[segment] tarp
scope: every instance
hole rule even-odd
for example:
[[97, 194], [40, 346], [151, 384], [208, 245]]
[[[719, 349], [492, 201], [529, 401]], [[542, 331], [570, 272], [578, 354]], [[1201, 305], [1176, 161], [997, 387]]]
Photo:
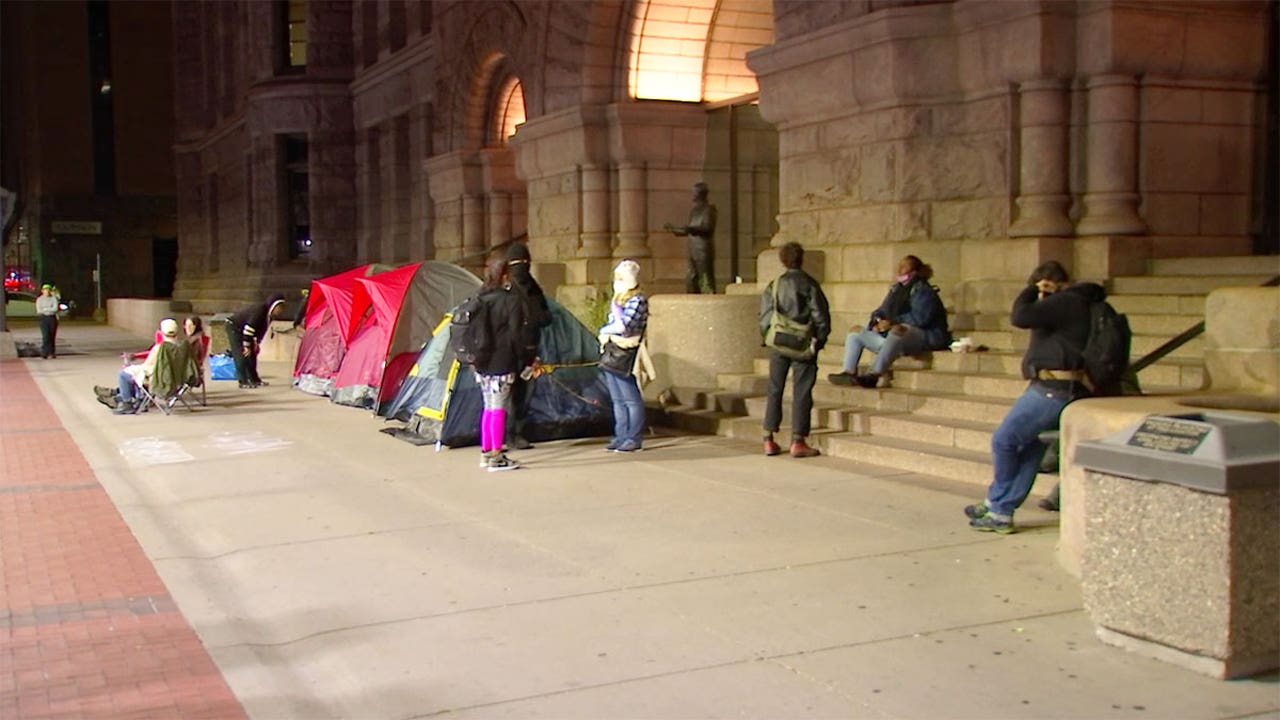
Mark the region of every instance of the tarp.
[[410, 363], [396, 361], [397, 356], [406, 353], [416, 354], [431, 337], [435, 327], [448, 310], [480, 289], [480, 280], [466, 269], [445, 262], [426, 261], [408, 265], [371, 276], [355, 278], [349, 317], [352, 329], [345, 356], [334, 378], [334, 386], [330, 394], [333, 402], [372, 409], [380, 401], [393, 396]]
[[[524, 430], [527, 438], [534, 441], [610, 434], [612, 426], [612, 408], [607, 389], [596, 365], [599, 355], [598, 338], [561, 305], [548, 298], [552, 321], [540, 337], [539, 356], [548, 373], [534, 379]], [[397, 393], [379, 412], [388, 419], [405, 421], [403, 434], [452, 447], [459, 447], [479, 444], [478, 430], [482, 401], [474, 373], [455, 359], [449, 322], [450, 314], [438, 327], [433, 338], [421, 352]]]
[[351, 310], [355, 278], [369, 276], [391, 269], [391, 265], [367, 264], [330, 276], [314, 280], [311, 284], [303, 324], [303, 330], [293, 374], [295, 386], [302, 391], [318, 395], [329, 395], [333, 385], [333, 379], [344, 357], [351, 331]]

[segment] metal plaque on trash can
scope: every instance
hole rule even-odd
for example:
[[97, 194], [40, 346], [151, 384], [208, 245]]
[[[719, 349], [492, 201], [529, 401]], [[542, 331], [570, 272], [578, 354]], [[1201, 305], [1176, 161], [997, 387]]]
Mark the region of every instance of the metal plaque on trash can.
[[1125, 429], [1096, 440], [1078, 443], [1073, 460], [1086, 469], [1140, 480], [1168, 483], [1217, 494], [1254, 487], [1273, 487], [1280, 482], [1280, 424], [1267, 419], [1226, 413], [1197, 412], [1181, 415], [1152, 415]]

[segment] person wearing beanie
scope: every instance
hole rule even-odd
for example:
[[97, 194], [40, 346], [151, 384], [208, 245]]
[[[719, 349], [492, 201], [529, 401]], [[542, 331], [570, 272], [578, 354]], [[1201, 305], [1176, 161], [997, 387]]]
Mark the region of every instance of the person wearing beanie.
[[602, 350], [600, 368], [613, 405], [614, 435], [606, 449], [617, 452], [633, 452], [641, 450], [645, 423], [645, 408], [636, 375], [636, 362], [647, 326], [648, 310], [648, 299], [639, 289], [640, 265], [633, 260], [626, 259], [619, 262], [614, 270], [609, 319], [598, 332]]
[[532, 379], [538, 360], [538, 351], [543, 329], [551, 324], [551, 314], [544, 292], [530, 271], [531, 256], [526, 243], [527, 236], [521, 236], [511, 242], [506, 251], [506, 269], [511, 283], [523, 305], [526, 319], [521, 338], [523, 350], [520, 360], [520, 369], [511, 388], [511, 411], [508, 415], [506, 432], [509, 445], [514, 449], [522, 450], [533, 448], [526, 437], [524, 428], [533, 387]]
[[159, 325], [159, 335], [162, 339], [155, 343], [148, 352], [144, 361], [139, 364], [127, 365], [119, 371], [117, 378], [117, 389], [113, 392], [110, 388], [94, 387], [99, 401], [112, 408], [115, 414], [135, 414], [140, 408], [138, 387], [149, 383], [155, 374], [157, 362], [162, 344], [167, 343], [179, 344], [179, 325], [173, 318], [164, 318]]
[[259, 376], [257, 368], [257, 361], [261, 348], [261, 343], [270, 327], [270, 323], [281, 310], [284, 304], [284, 294], [274, 293], [263, 303], [247, 306], [230, 317], [227, 322], [227, 336], [235, 365], [240, 388], [249, 389], [267, 385]]
[[38, 315], [42, 338], [41, 355], [44, 359], [56, 358], [56, 338], [59, 322], [58, 314], [60, 309], [60, 300], [53, 285], [49, 283], [44, 283], [41, 288], [41, 293], [35, 301], [35, 310]]

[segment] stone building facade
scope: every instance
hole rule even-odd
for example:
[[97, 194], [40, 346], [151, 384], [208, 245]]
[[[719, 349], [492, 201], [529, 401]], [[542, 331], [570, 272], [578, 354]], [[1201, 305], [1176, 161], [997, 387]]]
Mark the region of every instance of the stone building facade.
[[640, 258], [655, 291], [683, 287], [685, 243], [662, 228], [687, 216], [691, 184], [706, 180], [722, 215], [717, 240], [719, 282], [774, 273], [771, 247], [793, 239], [806, 244], [841, 321], [858, 319], [879, 300], [897, 257], [910, 251], [929, 261], [957, 319], [1007, 311], [1009, 297], [1033, 265], [1049, 257], [1066, 260], [1082, 278], [1142, 273], [1149, 257], [1251, 254], [1267, 219], [1267, 136], [1269, 24], [1276, 18], [1266, 2], [803, 0], [569, 0], [174, 3], [180, 255], [177, 295], [210, 312], [359, 263], [444, 259], [475, 265], [489, 248], [526, 232], [540, 278], [570, 304], [590, 298], [618, 257]]

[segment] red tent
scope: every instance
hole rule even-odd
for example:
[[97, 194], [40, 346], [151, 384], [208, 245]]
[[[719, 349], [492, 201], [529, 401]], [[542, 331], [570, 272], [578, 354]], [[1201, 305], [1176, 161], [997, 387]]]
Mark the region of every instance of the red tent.
[[354, 284], [350, 314], [351, 332], [345, 356], [335, 377], [331, 397], [336, 403], [374, 408], [377, 401], [393, 395], [411, 364], [396, 361], [401, 354], [415, 355], [431, 337], [435, 327], [448, 311], [479, 289], [480, 281], [475, 275], [455, 265], [437, 261], [423, 261], [368, 277], [357, 277]]
[[316, 395], [328, 395], [333, 385], [333, 379], [344, 357], [352, 329], [351, 310], [356, 278], [369, 276], [388, 270], [390, 266], [379, 264], [368, 264], [312, 281], [307, 301], [307, 308], [303, 324], [304, 334], [300, 343], [294, 371], [294, 384], [299, 389]]

